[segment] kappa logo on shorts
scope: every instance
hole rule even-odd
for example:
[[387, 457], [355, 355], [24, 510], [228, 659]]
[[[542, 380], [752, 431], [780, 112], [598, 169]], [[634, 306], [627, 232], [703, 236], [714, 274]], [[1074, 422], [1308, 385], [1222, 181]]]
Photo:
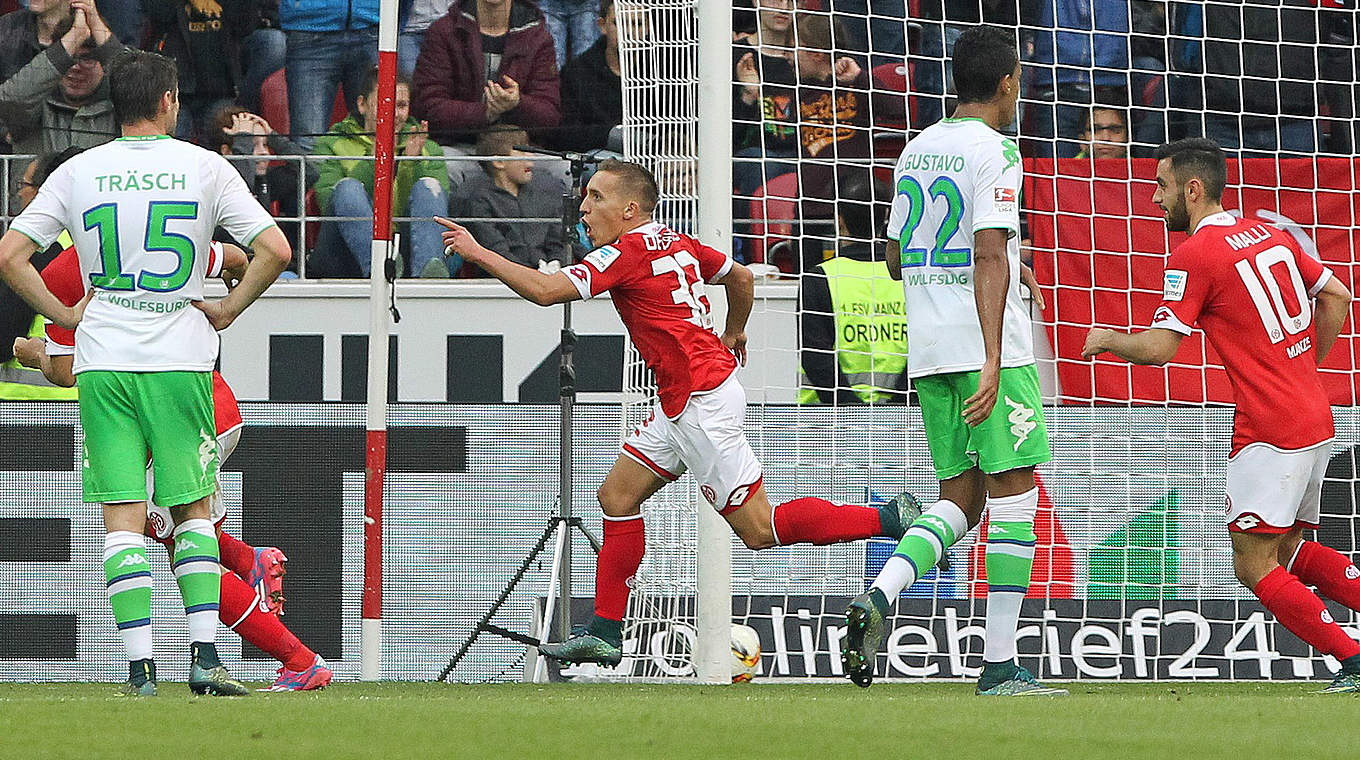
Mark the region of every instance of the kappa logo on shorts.
[[1360, 577], [1360, 568], [1358, 568], [1352, 564], [1345, 569], [1345, 575], [1347, 579], [1354, 580]]
[[716, 504], [716, 492], [710, 485], [704, 484], [700, 487], [701, 493], [711, 506]]
[[1250, 514], [1244, 514], [1232, 523], [1241, 531], [1248, 531], [1253, 529], [1260, 525], [1261, 521], [1257, 516]]
[[1017, 438], [1013, 446], [1013, 451], [1017, 451], [1020, 446], [1027, 440], [1029, 434], [1037, 428], [1037, 423], [1033, 421], [1035, 411], [1005, 395], [1002, 400], [1012, 408], [1007, 419], [1010, 424], [1010, 433]]
[[209, 466], [215, 457], [217, 445], [215, 439], [210, 436], [205, 430], [200, 430], [200, 445], [198, 449], [198, 454], [201, 468], [204, 472], [208, 472]]

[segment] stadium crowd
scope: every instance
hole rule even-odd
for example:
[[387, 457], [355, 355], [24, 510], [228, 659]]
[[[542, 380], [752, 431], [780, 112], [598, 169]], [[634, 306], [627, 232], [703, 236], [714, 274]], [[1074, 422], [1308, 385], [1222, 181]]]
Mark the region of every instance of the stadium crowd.
[[[737, 260], [771, 264], [786, 273], [810, 271], [835, 252], [838, 188], [885, 179], [907, 136], [946, 114], [952, 44], [967, 25], [984, 22], [1018, 28], [1024, 86], [1018, 130], [1023, 154], [1032, 157], [1144, 157], [1165, 140], [1206, 134], [1230, 150], [1351, 154], [1355, 96], [1355, 15], [1349, 10], [1322, 10], [1311, 0], [1250, 0], [1238, 4], [1139, 0], [744, 0], [734, 10], [733, 99], [734, 210]], [[282, 221], [292, 244], [311, 255], [292, 267], [310, 277], [367, 277], [366, 218], [371, 213], [378, 0], [47, 0], [2, 0], [0, 21], [0, 151], [37, 156], [104, 143], [116, 132], [103, 71], [124, 45], [159, 51], [179, 63], [182, 109], [176, 135], [228, 154], [264, 204]], [[430, 217], [437, 213], [470, 222], [527, 266], [565, 264], [557, 201], [566, 185], [564, 162], [526, 157], [516, 145], [610, 154], [621, 151], [622, 93], [618, 27], [614, 0], [403, 0], [400, 17], [398, 111], [400, 122], [394, 214], [401, 220], [404, 276], [441, 278], [483, 276], [440, 250]], [[630, 11], [623, 20], [638, 36], [648, 34], [646, 15]]]

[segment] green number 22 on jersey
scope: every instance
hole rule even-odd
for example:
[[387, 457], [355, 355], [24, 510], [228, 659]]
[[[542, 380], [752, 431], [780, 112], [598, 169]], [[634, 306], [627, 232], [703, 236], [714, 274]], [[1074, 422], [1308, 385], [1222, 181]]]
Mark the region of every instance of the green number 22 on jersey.
[[85, 231], [98, 230], [100, 271], [92, 271], [89, 276], [92, 287], [117, 291], [131, 291], [137, 289], [155, 292], [170, 292], [183, 288], [191, 276], [195, 259], [195, 245], [188, 236], [166, 231], [167, 222], [174, 219], [197, 219], [198, 206], [196, 202], [154, 201], [149, 203], [144, 248], [146, 252], [168, 252], [177, 255], [177, 266], [167, 274], [143, 270], [135, 275], [123, 271], [118, 228], [117, 203], [105, 203], [87, 210], [82, 216]]
[[905, 198], [908, 204], [907, 218], [901, 234], [901, 267], [925, 266], [928, 255], [930, 266], [949, 267], [962, 267], [971, 265], [972, 246], [958, 247], [948, 246], [958, 231], [964, 213], [965, 205], [961, 192], [955, 182], [947, 176], [940, 176], [930, 183], [928, 190], [930, 198], [929, 203], [934, 203], [942, 199], [947, 203], [945, 215], [936, 231], [934, 245], [930, 248], [908, 246], [921, 222], [927, 204], [926, 191], [918, 181], [910, 176], [902, 176], [898, 181], [896, 189], [897, 195]]

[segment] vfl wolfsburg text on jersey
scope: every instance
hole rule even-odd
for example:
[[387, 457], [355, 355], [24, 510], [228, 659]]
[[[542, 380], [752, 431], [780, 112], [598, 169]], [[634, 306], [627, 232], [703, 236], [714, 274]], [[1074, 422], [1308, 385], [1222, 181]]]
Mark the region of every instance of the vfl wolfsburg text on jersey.
[[974, 234], [982, 229], [1006, 230], [1010, 281], [1004, 314], [1001, 363], [1004, 368], [1033, 363], [1030, 316], [1019, 292], [1019, 199], [1022, 173], [1017, 145], [977, 119], [948, 119], [931, 126], [907, 144], [894, 169], [895, 194], [888, 225], [888, 236], [899, 241], [909, 340], [908, 372], [911, 377], [981, 369], [985, 356], [973, 288]]
[[209, 242], [218, 226], [246, 246], [275, 222], [253, 197], [238, 172], [218, 154], [166, 136], [148, 138], [122, 138], [86, 151], [66, 162], [42, 185], [34, 201], [11, 225], [44, 248], [66, 229], [75, 243], [84, 285], [97, 291], [77, 329], [75, 371], [98, 370], [141, 371], [205, 371], [213, 369], [219, 342], [205, 315], [190, 304], [203, 298], [209, 263]]

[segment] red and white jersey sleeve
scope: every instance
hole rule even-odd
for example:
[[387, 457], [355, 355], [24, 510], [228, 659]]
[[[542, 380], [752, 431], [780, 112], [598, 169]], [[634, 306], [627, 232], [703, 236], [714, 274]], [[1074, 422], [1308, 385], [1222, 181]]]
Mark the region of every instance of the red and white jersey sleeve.
[[715, 333], [705, 286], [724, 277], [734, 265], [730, 256], [655, 222], [628, 232], [613, 244], [596, 249], [581, 262], [564, 270], [584, 299], [608, 291], [636, 349], [655, 374], [662, 411], [673, 419], [683, 411], [690, 396], [713, 391], [733, 373], [737, 361]]
[[1291, 235], [1262, 221], [1217, 214], [1205, 220], [1191, 237], [1174, 250], [1165, 269], [1163, 299], [1150, 325], [1187, 335], [1198, 325], [1219, 354], [1234, 390], [1236, 409], [1232, 454], [1253, 443], [1263, 443], [1284, 450], [1302, 450], [1331, 439], [1334, 431], [1329, 400], [1316, 367], [1313, 298], [1325, 285], [1332, 273], [1321, 263], [1304, 253]]
[[212, 371], [214, 410], [216, 433], [219, 437], [243, 425], [243, 419], [240, 412], [237, 400], [232, 390], [218, 371]]
[[635, 268], [636, 264], [616, 266], [622, 258], [622, 253], [617, 243], [599, 247], [585, 256], [582, 262], [562, 269], [577, 290], [583, 300], [588, 300], [612, 289], [627, 281]]
[[[74, 247], [67, 247], [42, 270], [41, 275], [48, 289], [66, 306], [72, 306], [79, 302], [85, 295], [84, 283], [79, 266], [79, 260]], [[75, 334], [73, 329], [62, 328], [48, 321], [45, 327], [47, 342], [47, 355], [52, 356], [74, 355], [75, 350]]]

